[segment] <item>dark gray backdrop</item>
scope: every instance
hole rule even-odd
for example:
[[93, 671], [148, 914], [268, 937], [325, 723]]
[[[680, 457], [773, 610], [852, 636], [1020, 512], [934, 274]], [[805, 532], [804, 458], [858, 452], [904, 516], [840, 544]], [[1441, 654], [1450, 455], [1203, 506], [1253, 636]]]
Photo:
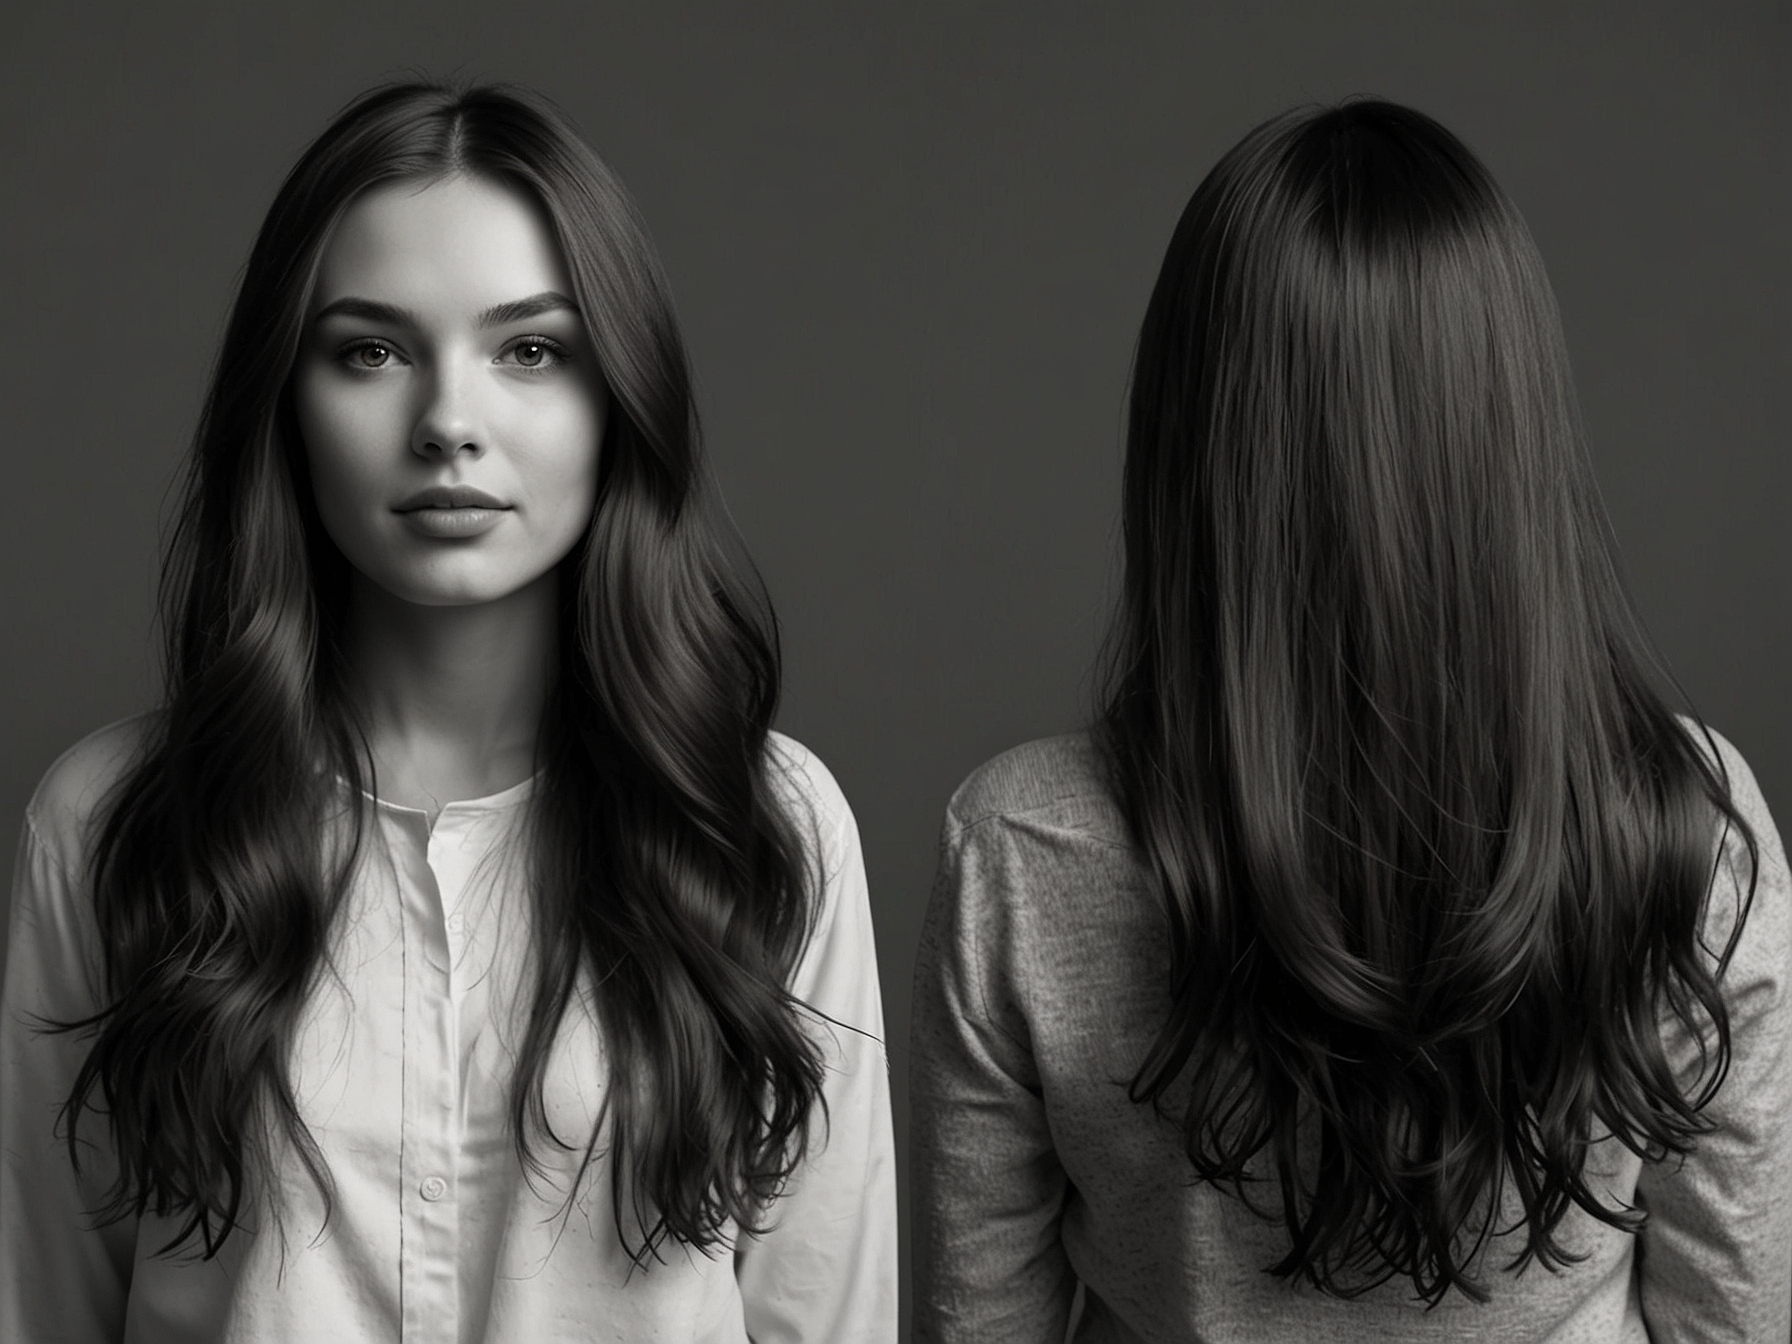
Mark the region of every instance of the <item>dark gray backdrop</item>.
[[1527, 215], [1558, 287], [1603, 484], [1642, 610], [1696, 704], [1749, 755], [1778, 814], [1792, 805], [1789, 397], [1788, 8], [1784, 3], [1541, 5], [1444, 4], [726, 6], [362, 1], [231, 14], [231, 6], [47, 7], [9, 18], [0, 63], [0, 460], [9, 514], [0, 534], [0, 814], [9, 833], [44, 767], [83, 732], [153, 701], [156, 670], [148, 645], [159, 519], [200, 398], [235, 277], [278, 178], [333, 111], [362, 88], [413, 69], [524, 81], [560, 101], [634, 189], [664, 253], [693, 348], [716, 469], [783, 616], [789, 677], [783, 725], [829, 761], [859, 814], [875, 903], [901, 1141], [910, 965], [942, 806], [959, 777], [997, 749], [1078, 723], [1112, 584], [1122, 392], [1137, 322], [1176, 213], [1214, 157], [1257, 121], [1292, 104], [1369, 91], [1436, 114], [1475, 146]]

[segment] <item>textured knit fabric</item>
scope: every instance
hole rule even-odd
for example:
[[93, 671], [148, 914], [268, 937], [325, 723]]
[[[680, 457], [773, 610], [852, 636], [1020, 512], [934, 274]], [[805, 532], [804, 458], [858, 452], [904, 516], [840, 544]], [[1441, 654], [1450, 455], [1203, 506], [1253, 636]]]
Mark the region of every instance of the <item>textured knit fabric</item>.
[[95, 808], [131, 752], [141, 720], [89, 737], [51, 769], [28, 810], [15, 884], [0, 1040], [0, 1338], [7, 1344], [130, 1340], [134, 1344], [360, 1344], [367, 1342], [550, 1344], [554, 1341], [676, 1341], [680, 1344], [894, 1341], [896, 1280], [894, 1174], [887, 1075], [873, 939], [856, 826], [832, 776], [798, 744], [774, 738], [772, 755], [800, 832], [816, 841], [825, 882], [817, 927], [791, 982], [825, 1055], [827, 1118], [812, 1125], [812, 1158], [773, 1209], [774, 1229], [707, 1256], [671, 1243], [643, 1269], [631, 1266], [613, 1223], [608, 1146], [602, 1144], [567, 1202], [607, 1082], [587, 982], [548, 1062], [545, 1095], [550, 1123], [575, 1149], [535, 1144], [546, 1170], [531, 1177], [518, 1161], [507, 1111], [512, 1064], [528, 1006], [530, 910], [515, 838], [534, 783], [426, 813], [375, 802], [326, 971], [309, 999], [290, 1065], [302, 1114], [336, 1184], [327, 1221], [318, 1191], [291, 1155], [282, 1157], [272, 1204], [264, 1195], [215, 1261], [158, 1255], [177, 1224], [150, 1216], [92, 1230], [84, 1217], [110, 1176], [103, 1119], [86, 1118], [80, 1136], [97, 1140], [76, 1180], [56, 1123], [87, 1042], [35, 1030], [40, 1019], [79, 1019], [101, 1004], [91, 891], [85, 883]]
[[[1735, 796], [1759, 840], [1760, 870], [1752, 910], [1722, 987], [1732, 1018], [1734, 1061], [1708, 1116], [1718, 1126], [1683, 1163], [1645, 1164], [1609, 1139], [1594, 1148], [1588, 1171], [1613, 1200], [1635, 1201], [1650, 1219], [1636, 1237], [1573, 1210], [1559, 1228], [1560, 1240], [1583, 1257], [1564, 1268], [1507, 1269], [1523, 1237], [1497, 1236], [1479, 1267], [1487, 1303], [1453, 1293], [1427, 1311], [1407, 1281], [1391, 1282], [1360, 1299], [1342, 1300], [1265, 1273], [1289, 1245], [1281, 1222], [1255, 1215], [1236, 1197], [1194, 1179], [1175, 1122], [1128, 1100], [1127, 1085], [1169, 1012], [1167, 928], [1087, 736], [1033, 742], [984, 765], [953, 797], [918, 963], [911, 1066], [918, 1339], [983, 1344], [1148, 1341], [1170, 1344], [1345, 1344], [1349, 1341], [1641, 1342], [1787, 1340], [1792, 1290], [1792, 926], [1785, 853], [1746, 763], [1724, 747]], [[1749, 876], [1746, 849], [1728, 842], [1707, 905], [1707, 944], [1722, 947]], [[1687, 1042], [1669, 1039], [1671, 1052], [1684, 1062]]]

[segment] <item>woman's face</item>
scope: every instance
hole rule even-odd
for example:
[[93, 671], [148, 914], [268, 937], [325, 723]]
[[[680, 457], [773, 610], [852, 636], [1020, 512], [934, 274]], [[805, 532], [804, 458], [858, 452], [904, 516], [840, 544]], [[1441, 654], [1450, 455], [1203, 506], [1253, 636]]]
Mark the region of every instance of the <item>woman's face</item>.
[[327, 533], [359, 574], [401, 600], [428, 606], [466, 605], [503, 599], [548, 575], [581, 537], [592, 514], [607, 398], [553, 230], [539, 206], [523, 193], [485, 180], [460, 176], [423, 184], [405, 180], [370, 189], [347, 210], [325, 249], [294, 378], [296, 408], [317, 506]]

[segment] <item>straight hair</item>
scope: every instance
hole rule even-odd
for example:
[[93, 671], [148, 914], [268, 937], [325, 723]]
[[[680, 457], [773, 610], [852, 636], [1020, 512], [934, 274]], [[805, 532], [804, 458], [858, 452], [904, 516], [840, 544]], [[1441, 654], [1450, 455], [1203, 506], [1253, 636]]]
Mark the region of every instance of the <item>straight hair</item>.
[[[1518, 212], [1467, 147], [1430, 117], [1382, 101], [1274, 118], [1229, 151], [1194, 192], [1172, 238], [1138, 338], [1124, 472], [1125, 579], [1100, 730], [1117, 794], [1168, 920], [1171, 1010], [1131, 1083], [1132, 1098], [1176, 1117], [1195, 1173], [1249, 1200], [1272, 1168], [1290, 1248], [1271, 1270], [1347, 1297], [1401, 1276], [1433, 1304], [1453, 1288], [1479, 1298], [1475, 1259], [1513, 1196], [1522, 1210], [1525, 1245], [1511, 1267], [1573, 1259], [1556, 1234], [1570, 1208], [1633, 1231], [1646, 1212], [1602, 1199], [1583, 1170], [1590, 1145], [1604, 1133], [1649, 1161], [1688, 1151], [1729, 1062], [1729, 1028], [1718, 982], [1732, 949], [1702, 942], [1719, 820], [1755, 851], [1714, 747], [1668, 708], [1648, 642], [1629, 605], [1583, 441], [1557, 309], [1541, 261]], [[1698, 1077], [1678, 1080], [1663, 1046], [1663, 1020], [1700, 1042]]]

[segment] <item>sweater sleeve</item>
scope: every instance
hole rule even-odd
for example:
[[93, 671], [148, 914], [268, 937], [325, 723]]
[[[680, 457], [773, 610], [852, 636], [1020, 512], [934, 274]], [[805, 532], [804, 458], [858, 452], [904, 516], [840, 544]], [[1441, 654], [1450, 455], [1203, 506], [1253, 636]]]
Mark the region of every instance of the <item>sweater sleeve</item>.
[[115, 1173], [104, 1115], [86, 1111], [79, 1128], [80, 1172], [72, 1163], [61, 1112], [90, 1043], [84, 1032], [48, 1030], [49, 1024], [88, 1018], [97, 1008], [97, 952], [90, 899], [27, 815], [13, 882], [9, 948], [0, 1005], [0, 1338], [15, 1344], [94, 1344], [122, 1339], [135, 1238], [134, 1220], [96, 1227], [90, 1212], [101, 1200]]
[[781, 740], [796, 785], [813, 820], [821, 866], [822, 899], [814, 932], [791, 981], [791, 992], [806, 1008], [823, 1057], [825, 1114], [813, 1117], [806, 1162], [770, 1210], [771, 1227], [743, 1241], [735, 1263], [748, 1333], [754, 1344], [895, 1344], [897, 1336], [897, 1243], [893, 1130], [880, 987], [864, 866], [856, 824], [839, 788], [820, 762], [796, 744]]
[[[1792, 894], [1782, 842], [1747, 764], [1724, 743], [1721, 755], [1737, 805], [1753, 831], [1758, 853], [1753, 864], [1742, 837], [1727, 829], [1707, 907], [1705, 943], [1716, 951], [1726, 946], [1747, 901], [1745, 921], [1720, 986], [1729, 1014], [1732, 1053], [1728, 1074], [1703, 1114], [1714, 1126], [1684, 1159], [1645, 1164], [1636, 1191], [1648, 1218], [1639, 1241], [1639, 1288], [1645, 1318], [1654, 1344], [1779, 1343], [1792, 1335]], [[1679, 1029], [1670, 1033], [1671, 1059], [1684, 1078], [1698, 1070], [1698, 1044]]]
[[1016, 985], [1012, 914], [1025, 898], [1025, 872], [999, 816], [965, 826], [948, 813], [937, 880], [927, 914], [916, 969], [911, 1077], [916, 1339], [985, 1344], [1063, 1340], [1069, 1324], [1076, 1279], [1059, 1238], [1068, 1181], [1051, 1142], [1043, 1094]]

